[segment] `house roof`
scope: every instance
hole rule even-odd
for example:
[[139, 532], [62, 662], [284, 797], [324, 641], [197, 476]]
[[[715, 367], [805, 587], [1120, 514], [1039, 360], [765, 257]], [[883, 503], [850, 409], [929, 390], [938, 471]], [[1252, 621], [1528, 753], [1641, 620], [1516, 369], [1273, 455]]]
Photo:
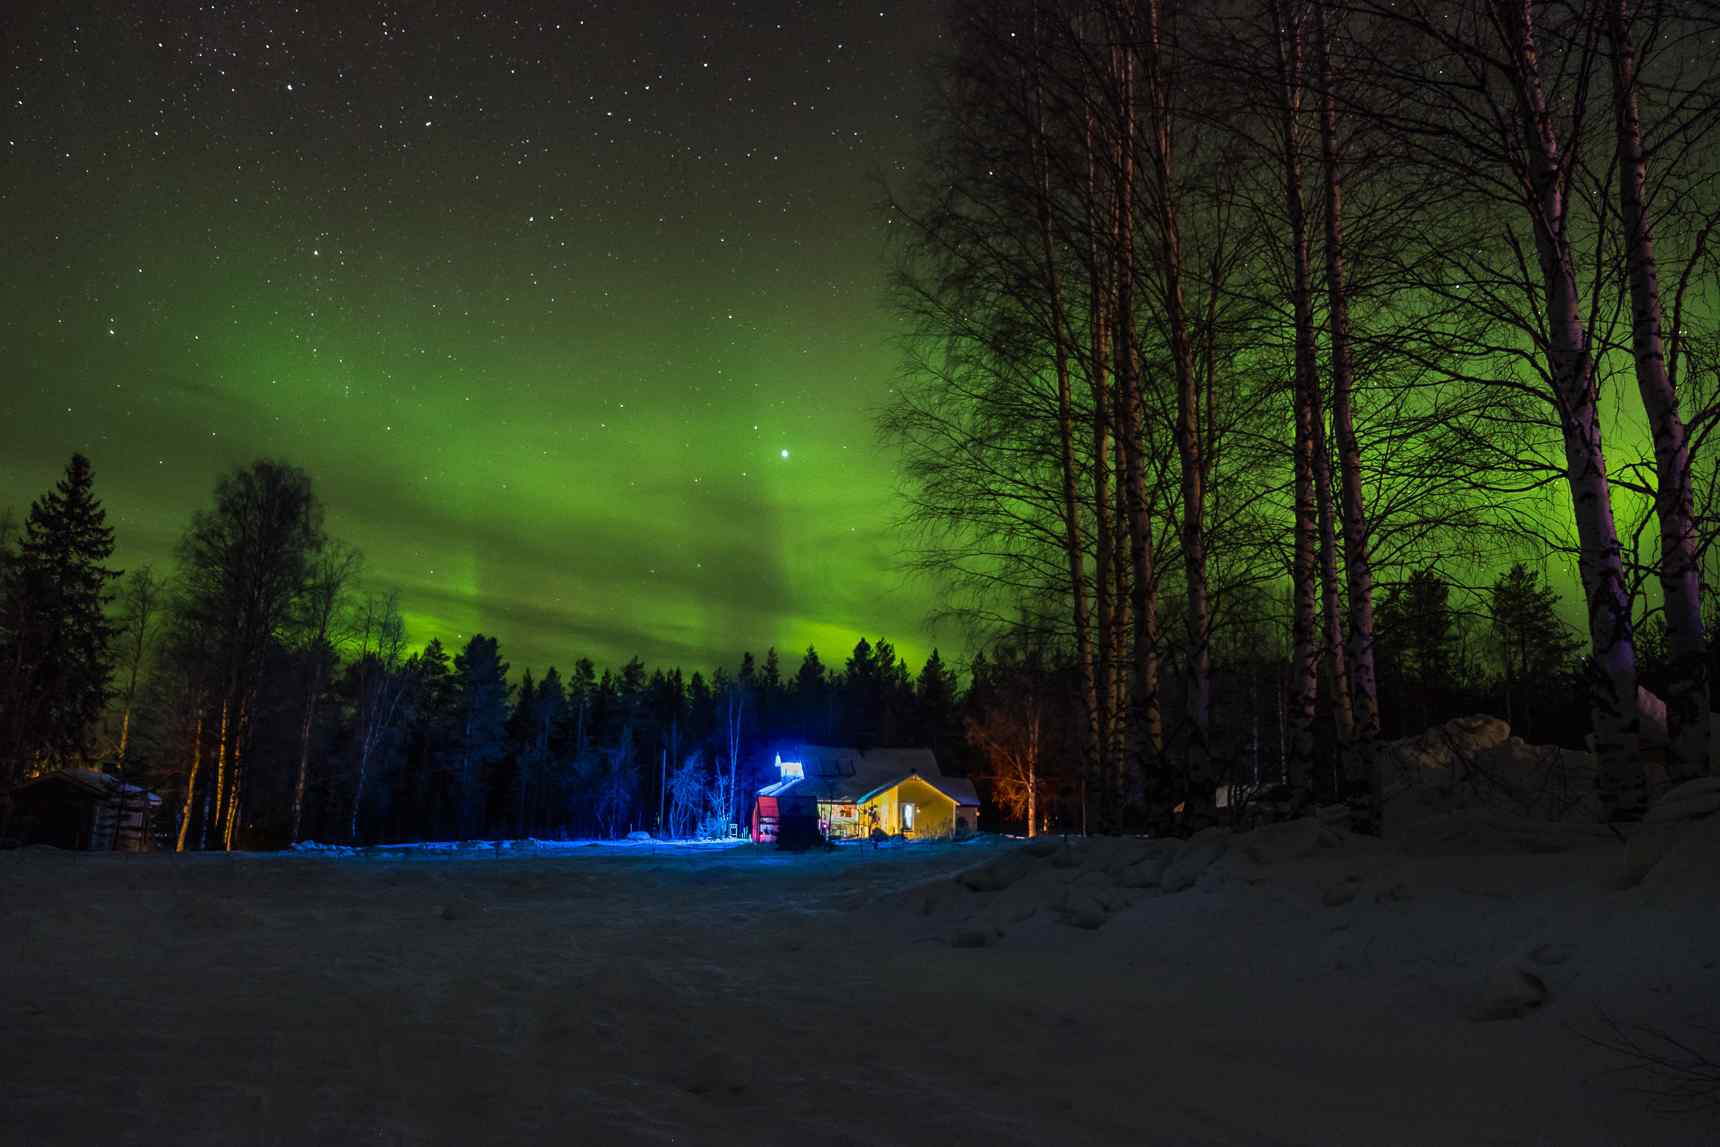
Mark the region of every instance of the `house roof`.
[[61, 786], [94, 800], [105, 800], [121, 794], [134, 801], [141, 794], [146, 795], [153, 806], [162, 803], [158, 795], [139, 786], [124, 782], [109, 774], [87, 769], [64, 769], [49, 772], [18, 785], [11, 791], [14, 796], [31, 789]]
[[758, 795], [775, 796], [792, 790], [797, 796], [810, 796], [819, 800], [859, 803], [914, 776], [946, 795], [959, 806], [978, 806], [977, 792], [966, 778], [945, 776], [932, 750], [923, 748], [861, 750], [857, 748], [802, 745], [779, 754], [784, 761], [797, 760], [803, 765], [804, 779], [779, 781], [760, 790]]

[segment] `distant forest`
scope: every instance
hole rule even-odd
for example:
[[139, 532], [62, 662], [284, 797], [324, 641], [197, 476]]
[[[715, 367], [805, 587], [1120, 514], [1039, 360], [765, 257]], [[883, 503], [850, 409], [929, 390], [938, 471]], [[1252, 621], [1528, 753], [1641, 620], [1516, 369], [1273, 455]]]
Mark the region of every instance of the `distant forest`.
[[[365, 842], [463, 838], [615, 836], [638, 830], [676, 837], [719, 834], [747, 818], [753, 790], [773, 779], [774, 750], [797, 742], [932, 747], [946, 767], [976, 779], [992, 827], [1033, 830], [1081, 830], [1086, 812], [1078, 673], [1065, 651], [1036, 645], [1019, 629], [972, 656], [961, 681], [935, 650], [915, 674], [886, 640], [860, 640], [837, 667], [809, 647], [791, 672], [773, 647], [710, 671], [647, 666], [639, 657], [613, 668], [571, 653], [566, 666], [511, 667], [499, 638], [478, 633], [456, 648], [406, 632], [398, 595], [367, 580], [359, 551], [324, 532], [322, 506], [304, 470], [264, 459], [220, 477], [209, 505], [189, 515], [171, 571], [111, 569], [113, 543], [88, 459], [75, 455], [57, 487], [35, 501], [21, 526], [0, 525], [3, 788], [60, 767], [104, 768], [163, 796], [173, 848], [271, 848], [298, 841]], [[1379, 615], [1381, 682], [1394, 733], [1477, 708], [1507, 715], [1528, 734], [1580, 743], [1583, 705], [1573, 636], [1558, 619], [1553, 594], [1518, 566], [1492, 586], [1487, 613], [1459, 610], [1447, 583], [1427, 572], [1386, 593]], [[1283, 635], [1264, 634], [1246, 654], [1227, 659], [1222, 689], [1243, 774], [1265, 784], [1284, 778], [1289, 646]]]

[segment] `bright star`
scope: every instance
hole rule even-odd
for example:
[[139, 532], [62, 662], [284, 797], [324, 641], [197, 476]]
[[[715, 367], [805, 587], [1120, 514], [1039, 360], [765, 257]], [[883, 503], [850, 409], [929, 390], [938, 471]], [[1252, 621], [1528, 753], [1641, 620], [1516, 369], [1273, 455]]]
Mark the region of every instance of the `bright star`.
[[785, 448], [780, 451], [780, 456], [784, 459], [789, 459], [790, 453], [788, 449]]

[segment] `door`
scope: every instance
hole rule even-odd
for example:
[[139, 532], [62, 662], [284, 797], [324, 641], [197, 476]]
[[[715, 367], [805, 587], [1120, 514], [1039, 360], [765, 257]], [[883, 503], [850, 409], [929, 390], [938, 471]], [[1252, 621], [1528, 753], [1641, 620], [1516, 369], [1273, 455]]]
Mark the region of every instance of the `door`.
[[903, 802], [900, 807], [900, 815], [902, 831], [905, 835], [914, 832], [916, 807], [913, 803]]

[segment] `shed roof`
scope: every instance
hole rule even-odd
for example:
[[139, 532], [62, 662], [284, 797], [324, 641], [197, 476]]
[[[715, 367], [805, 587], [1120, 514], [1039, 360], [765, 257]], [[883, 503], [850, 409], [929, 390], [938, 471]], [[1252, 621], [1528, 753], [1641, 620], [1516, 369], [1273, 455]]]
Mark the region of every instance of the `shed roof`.
[[60, 787], [91, 800], [106, 800], [121, 795], [134, 800], [140, 795], [146, 795], [152, 805], [161, 804], [160, 796], [140, 786], [120, 781], [117, 777], [94, 770], [80, 769], [65, 769], [49, 772], [24, 782], [10, 791], [15, 797], [29, 790], [41, 791], [53, 787]]
[[781, 759], [801, 761], [805, 777], [798, 781], [780, 781], [761, 790], [759, 795], [778, 795], [792, 788], [795, 794], [826, 801], [861, 802], [915, 775], [961, 806], [978, 807], [977, 793], [966, 778], [946, 776], [929, 748], [868, 749], [803, 745], [783, 750]]

